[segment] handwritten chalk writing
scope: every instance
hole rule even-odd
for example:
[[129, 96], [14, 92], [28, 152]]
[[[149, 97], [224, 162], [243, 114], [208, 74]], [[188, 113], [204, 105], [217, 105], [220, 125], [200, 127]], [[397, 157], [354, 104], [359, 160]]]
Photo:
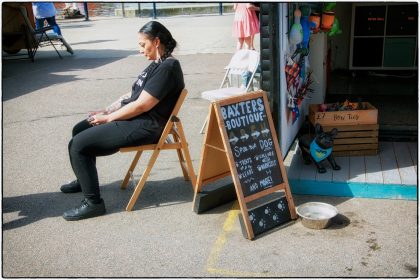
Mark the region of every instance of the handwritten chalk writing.
[[252, 144], [248, 145], [248, 147], [251, 151], [255, 149], [256, 149], [257, 145], [255, 142], [254, 144]]
[[234, 149], [235, 156], [238, 157], [242, 154], [248, 151], [249, 151], [248, 147], [239, 146], [235, 146]]
[[250, 176], [254, 174], [253, 170], [251, 169], [249, 169], [243, 172], [238, 174], [239, 179], [243, 179]]
[[267, 139], [265, 140], [259, 140], [260, 148], [264, 150], [262, 151], [266, 151], [271, 149], [273, 145], [272, 139]]
[[272, 177], [270, 176], [269, 176], [265, 178], [261, 180], [260, 179], [259, 185], [260, 183], [260, 186], [264, 188], [271, 187], [273, 183]]
[[241, 102], [234, 104], [228, 105], [226, 106], [221, 108], [222, 114], [223, 119], [226, 120], [227, 119], [240, 117], [241, 115], [250, 114], [258, 112], [264, 112], [264, 107], [263, 100], [260, 98], [256, 99], [255, 101], [255, 99]]
[[253, 192], [257, 190], [258, 188], [258, 184], [257, 183], [253, 183], [252, 186], [251, 184], [249, 188], [251, 192]]
[[271, 116], [267, 113], [263, 98], [257, 97], [257, 98], [220, 106], [218, 112], [223, 120], [225, 130], [228, 136], [227, 140], [234, 159], [234, 164], [237, 176], [240, 181], [244, 196], [246, 197], [279, 184], [283, 182], [282, 175], [280, 171], [279, 161], [275, 148], [276, 143], [273, 139], [269, 121]]
[[265, 137], [267, 134], [268, 134], [270, 130], [269, 129], [265, 129], [261, 131]]
[[252, 164], [252, 159], [249, 157], [247, 158], [239, 161], [239, 163], [242, 167], [243, 166], [247, 165]]
[[270, 158], [266, 157], [267, 158], [263, 158], [262, 161], [264, 163], [270, 161]]
[[235, 136], [231, 138], [230, 137], [229, 142], [232, 143], [234, 146], [238, 141], [240, 139]]
[[253, 113], [248, 115], [244, 115], [236, 118], [231, 119], [227, 119], [225, 120], [225, 124], [228, 130], [230, 130], [236, 128], [245, 127], [253, 123], [260, 122], [262, 121], [265, 116], [264, 112], [260, 112], [256, 113]]
[[252, 169], [252, 166], [250, 165], [246, 165], [244, 166], [240, 166], [239, 168], [240, 172], [242, 172], [246, 170]]
[[270, 157], [275, 156], [274, 152], [272, 149], [271, 151], [261, 154], [256, 155], [254, 156], [255, 160], [257, 160], [258, 161], [267, 157]]
[[243, 183], [248, 184], [255, 180], [252, 176], [251, 178], [248, 178], [243, 181], [245, 182]]
[[264, 163], [260, 165], [257, 165], [258, 172], [259, 171], [261, 171], [266, 169], [269, 168], [276, 166], [277, 161], [276, 160], [272, 160], [272, 161]]

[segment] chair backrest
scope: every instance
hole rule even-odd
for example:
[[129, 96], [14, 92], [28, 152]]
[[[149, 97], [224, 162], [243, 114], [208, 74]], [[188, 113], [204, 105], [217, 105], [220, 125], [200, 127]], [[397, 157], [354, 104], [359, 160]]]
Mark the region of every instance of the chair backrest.
[[22, 16], [24, 20], [25, 24], [29, 30], [32, 34], [35, 34], [35, 31], [32, 26], [28, 17], [28, 13], [26, 9], [26, 7], [22, 6], [20, 6], [19, 9]]
[[181, 91], [181, 92], [179, 97], [173, 109], [171, 114], [171, 118], [173, 117], [177, 117], [179, 111], [185, 99], [188, 92], [185, 88]]
[[225, 67], [226, 71], [225, 76], [222, 82], [221, 87], [223, 87], [228, 81], [228, 86], [232, 86], [233, 81], [236, 79], [239, 85], [242, 81], [242, 74], [249, 70], [251, 78], [249, 80], [247, 85], [243, 85], [247, 88], [245, 89], [248, 90], [251, 84], [256, 71], [257, 71], [260, 60], [260, 54], [258, 51], [252, 50], [243, 49], [236, 52], [231, 59], [228, 65]]
[[168, 134], [173, 124], [173, 122], [178, 122], [179, 120], [177, 116], [182, 105], [185, 99], [188, 92], [185, 88], [181, 91], [181, 92], [169, 118], [165, 126], [161, 136], [157, 144], [158, 146], [162, 145], [165, 141], [167, 141]]

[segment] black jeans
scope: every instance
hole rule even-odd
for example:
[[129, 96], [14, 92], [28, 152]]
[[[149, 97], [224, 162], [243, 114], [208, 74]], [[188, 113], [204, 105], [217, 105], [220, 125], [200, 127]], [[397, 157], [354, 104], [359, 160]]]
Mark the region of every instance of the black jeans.
[[96, 126], [92, 126], [85, 119], [74, 126], [72, 135], [73, 136], [68, 145], [70, 160], [72, 168], [80, 184], [85, 197], [94, 202], [100, 202], [99, 181], [96, 166], [96, 157], [110, 155], [116, 153], [122, 147], [156, 143], [160, 137], [163, 127], [148, 120], [135, 119], [128, 121], [117, 121]]

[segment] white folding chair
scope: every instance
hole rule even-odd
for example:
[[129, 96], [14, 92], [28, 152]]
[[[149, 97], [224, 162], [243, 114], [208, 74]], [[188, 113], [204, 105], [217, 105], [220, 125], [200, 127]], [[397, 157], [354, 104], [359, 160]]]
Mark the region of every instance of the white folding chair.
[[[259, 51], [242, 49], [236, 52], [231, 59], [229, 63], [225, 68], [226, 72], [219, 88], [220, 89], [210, 90], [202, 92], [201, 97], [204, 99], [211, 101], [217, 100], [242, 94], [248, 92], [252, 87], [254, 78], [259, 64], [260, 59], [260, 55]], [[242, 80], [242, 75], [249, 71], [249, 79], [246, 85], [243, 84]], [[203, 133], [207, 123], [209, 117], [207, 117], [201, 129], [200, 133]]]

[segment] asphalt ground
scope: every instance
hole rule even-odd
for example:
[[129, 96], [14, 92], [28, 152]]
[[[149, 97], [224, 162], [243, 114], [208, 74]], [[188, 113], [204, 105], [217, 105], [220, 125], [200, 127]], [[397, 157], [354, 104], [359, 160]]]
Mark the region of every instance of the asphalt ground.
[[[176, 153], [169, 151], [161, 153], [132, 212], [124, 211], [134, 186], [122, 191], [118, 188], [134, 155], [117, 153], [111, 156], [98, 158], [97, 163], [102, 193], [108, 215], [76, 222], [67, 222], [62, 217], [63, 212], [77, 205], [82, 198], [81, 194], [64, 194], [59, 191], [59, 185], [74, 178], [69, 163], [67, 147], [73, 125], [86, 116], [88, 111], [104, 107], [129, 90], [133, 81], [148, 62], [137, 54], [137, 30], [150, 19], [128, 18], [91, 18], [91, 21], [76, 20], [59, 22], [65, 38], [71, 43], [75, 52], [73, 56], [61, 50], [65, 59], [60, 60], [52, 48], [40, 49], [33, 64], [27, 60], [2, 62], [2, 169], [2, 277], [292, 277], [418, 277], [418, 206], [416, 201], [310, 196], [293, 196], [296, 206], [308, 201], [326, 202], [336, 206], [340, 213], [329, 229], [315, 230], [305, 228], [299, 220], [251, 241], [243, 238], [238, 217], [238, 205], [232, 202], [199, 215], [192, 211], [193, 190], [191, 184], [183, 180]], [[209, 102], [200, 98], [201, 91], [217, 88], [223, 76], [223, 69], [233, 53], [236, 41], [231, 37], [232, 15], [218, 16], [186, 16], [158, 19], [171, 30], [180, 45], [175, 54], [182, 64], [189, 94], [180, 112], [194, 167], [197, 174], [204, 136], [198, 132], [208, 112]], [[149, 154], [139, 163], [135, 177], [137, 181]]]

